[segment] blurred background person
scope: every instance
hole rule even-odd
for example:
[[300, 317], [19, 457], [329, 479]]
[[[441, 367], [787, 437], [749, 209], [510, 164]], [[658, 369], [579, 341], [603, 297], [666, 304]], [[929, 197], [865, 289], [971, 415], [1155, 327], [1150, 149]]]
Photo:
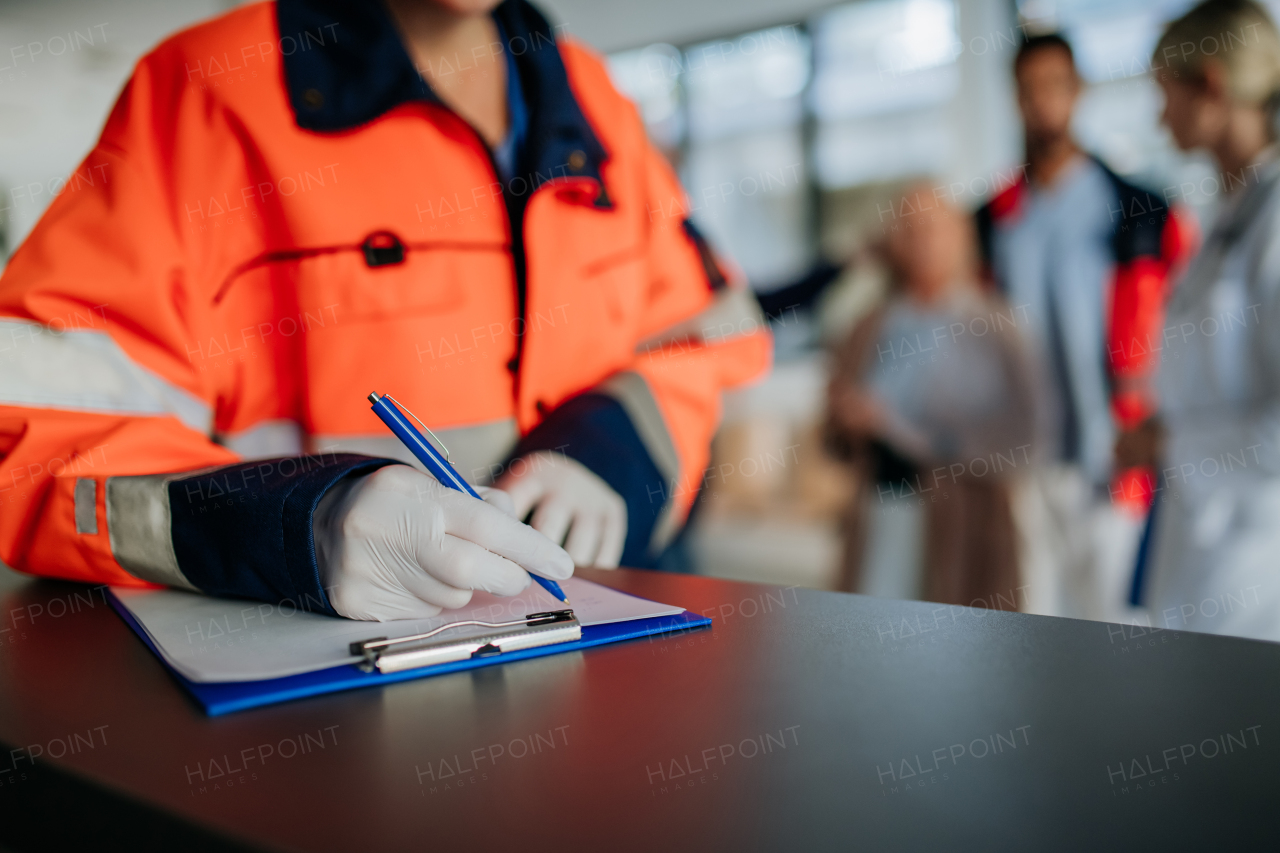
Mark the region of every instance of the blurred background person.
[[1189, 236], [1158, 193], [1145, 191], [1120, 178], [1096, 157], [1086, 154], [1072, 136], [1072, 119], [1082, 89], [1072, 50], [1065, 37], [1051, 32], [1022, 42], [1014, 61], [1018, 105], [1024, 124], [1026, 175], [981, 207], [977, 220], [988, 273], [1027, 326], [1022, 330], [1030, 342], [1045, 399], [1040, 430], [1043, 439], [1035, 475], [1024, 480], [1016, 502], [1033, 611], [1102, 619], [1117, 614], [1150, 492], [1147, 471], [1117, 472], [1112, 452], [1117, 424], [1134, 426], [1152, 412], [1150, 335], [1159, 325], [1166, 278]]
[[971, 217], [935, 197], [923, 183], [905, 193], [902, 214], [888, 225], [885, 246], [895, 290], [886, 303], [861, 321], [837, 351], [829, 398], [832, 438], [857, 468], [859, 486], [845, 518], [844, 588], [880, 596], [1016, 609], [1018, 573], [1015, 533], [1009, 503], [1008, 480], [1030, 459], [1033, 401], [1031, 383], [1011, 310], [977, 284]]
[[1153, 549], [1148, 604], [1156, 626], [1280, 640], [1280, 444], [1280, 167], [1276, 155], [1276, 109], [1280, 99], [1280, 36], [1267, 12], [1249, 0], [1214, 0], [1201, 4], [1170, 25], [1157, 45], [1153, 67], [1166, 99], [1162, 117], [1180, 148], [1208, 150], [1217, 165], [1226, 197], [1202, 249], [1174, 290], [1168, 308], [1166, 347], [1159, 375], [1160, 417], [1125, 435], [1118, 449], [1131, 463], [1158, 463], [1164, 479], [1153, 514]]

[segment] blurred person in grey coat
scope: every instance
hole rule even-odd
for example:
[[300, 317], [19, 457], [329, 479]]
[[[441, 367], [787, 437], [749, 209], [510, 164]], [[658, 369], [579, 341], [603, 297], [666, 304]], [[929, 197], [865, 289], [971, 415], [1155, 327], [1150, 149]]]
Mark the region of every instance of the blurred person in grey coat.
[[973, 221], [922, 184], [906, 190], [886, 231], [883, 249], [895, 283], [887, 301], [858, 323], [836, 352], [829, 389], [829, 443], [855, 467], [859, 486], [844, 521], [844, 588], [884, 596], [1016, 610], [1019, 582], [1016, 535], [1010, 508], [1009, 482], [1035, 458], [1032, 446], [1036, 405], [1028, 365], [1018, 333], [1018, 314], [977, 283]]

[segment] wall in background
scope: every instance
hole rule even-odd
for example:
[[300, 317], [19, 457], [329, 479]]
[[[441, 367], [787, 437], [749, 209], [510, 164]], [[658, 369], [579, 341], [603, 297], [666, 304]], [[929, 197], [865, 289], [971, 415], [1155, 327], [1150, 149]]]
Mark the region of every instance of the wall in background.
[[5, 231], [0, 260], [25, 236], [63, 182], [93, 146], [110, 107], [128, 77], [136, 59], [169, 34], [235, 5], [217, 0], [117, 0], [111, 2], [8, 0], [0, 5], [0, 219]]

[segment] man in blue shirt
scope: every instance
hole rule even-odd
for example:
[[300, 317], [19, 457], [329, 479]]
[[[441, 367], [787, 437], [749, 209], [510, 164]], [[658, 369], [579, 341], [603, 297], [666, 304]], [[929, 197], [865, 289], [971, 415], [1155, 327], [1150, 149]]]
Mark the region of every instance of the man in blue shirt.
[[1138, 374], [1112, 342], [1137, 331], [1131, 319], [1136, 304], [1141, 324], [1157, 318], [1168, 265], [1166, 255], [1175, 221], [1163, 200], [1120, 179], [1098, 159], [1085, 153], [1071, 136], [1071, 119], [1082, 87], [1068, 42], [1057, 34], [1026, 39], [1015, 58], [1018, 103], [1024, 121], [1027, 176], [995, 197], [978, 212], [978, 226], [988, 272], [1021, 319], [1038, 373], [1042, 399], [1038, 415], [1037, 464], [1025, 479], [1016, 507], [1022, 531], [1024, 575], [1030, 589], [1029, 610], [1096, 619], [1119, 616], [1125, 572], [1136, 544], [1141, 514], [1130, 511], [1113, 487], [1116, 417], [1133, 399], [1146, 400]]

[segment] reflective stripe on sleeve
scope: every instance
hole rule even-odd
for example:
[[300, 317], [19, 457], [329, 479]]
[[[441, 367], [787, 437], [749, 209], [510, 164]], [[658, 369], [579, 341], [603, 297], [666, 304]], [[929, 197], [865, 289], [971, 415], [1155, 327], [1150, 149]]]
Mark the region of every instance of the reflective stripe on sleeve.
[[[662, 476], [664, 484], [673, 484], [679, 480], [679, 459], [673, 439], [647, 381], [639, 373], [624, 371], [613, 375], [594, 390], [613, 398], [622, 406], [650, 457]], [[652, 553], [660, 553], [679, 530], [675, 520], [673, 495], [668, 495], [659, 513], [648, 547]]]
[[81, 330], [59, 332], [43, 325], [10, 319], [0, 320], [0, 404], [124, 413], [135, 415], [174, 415], [188, 426], [206, 435], [211, 431], [212, 408], [196, 396], [135, 363], [107, 333]]
[[633, 371], [624, 371], [613, 375], [594, 390], [616, 399], [626, 412], [651, 458], [665, 480], [675, 480], [679, 472], [679, 460], [675, 446], [654, 396], [643, 376]]
[[743, 288], [726, 288], [716, 292], [710, 305], [701, 312], [646, 339], [637, 345], [637, 353], [645, 353], [673, 343], [691, 341], [712, 345], [723, 343], [731, 339], [751, 334], [766, 328], [766, 321], [757, 300], [751, 292]]
[[304, 432], [297, 422], [289, 420], [271, 420], [262, 422], [249, 429], [234, 433], [219, 434], [215, 436], [215, 441], [238, 455], [245, 461], [300, 455], [304, 452]]
[[197, 471], [154, 475], [110, 477], [106, 478], [106, 510], [109, 539], [113, 555], [120, 566], [139, 579], [163, 585], [197, 591], [179, 568], [172, 540], [170, 507], [168, 485], [171, 481], [193, 476]]
[[74, 492], [74, 514], [76, 533], [82, 535], [94, 535], [98, 534], [97, 513], [97, 481], [93, 478], [80, 478], [75, 481]]

